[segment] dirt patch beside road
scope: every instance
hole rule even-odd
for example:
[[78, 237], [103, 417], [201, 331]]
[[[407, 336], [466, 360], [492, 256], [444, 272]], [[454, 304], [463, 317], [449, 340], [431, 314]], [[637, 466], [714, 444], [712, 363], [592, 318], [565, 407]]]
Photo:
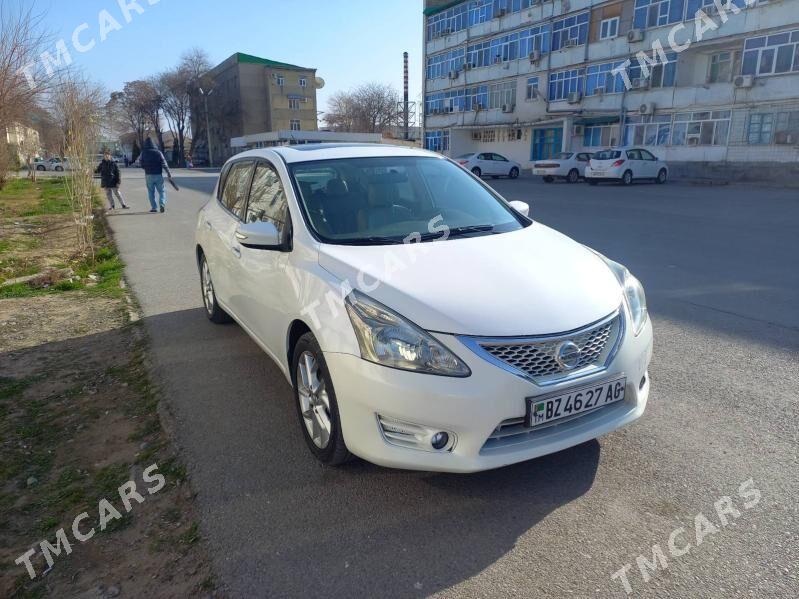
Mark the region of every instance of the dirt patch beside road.
[[[15, 183], [11, 192], [0, 192], [0, 281], [18, 278], [21, 270], [34, 271], [56, 266], [68, 275], [0, 286], [0, 597], [218, 596], [206, 550], [198, 531], [194, 497], [168, 433], [162, 427], [158, 398], [145, 369], [146, 340], [141, 323], [131, 323], [129, 301], [120, 285], [122, 265], [99, 217], [96, 224], [97, 259], [74, 255], [73, 236], [68, 234], [71, 220], [55, 187]], [[129, 511], [118, 488], [133, 480], [141, 502], [126, 489]], [[14, 562], [31, 549], [36, 550], [29, 558], [36, 577], [31, 579], [24, 564]], [[40, 545], [43, 540], [60, 549], [60, 555]], [[54, 559], [51, 567], [45, 562], [44, 550]], [[85, 512], [85, 516], [73, 530], [75, 518]]]

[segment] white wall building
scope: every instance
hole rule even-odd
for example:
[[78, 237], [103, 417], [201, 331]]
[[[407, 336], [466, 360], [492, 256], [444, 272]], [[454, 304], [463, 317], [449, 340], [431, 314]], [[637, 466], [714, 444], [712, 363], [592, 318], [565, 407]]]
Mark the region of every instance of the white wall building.
[[[714, 0], [689, 0], [469, 0], [452, 2], [425, 0], [424, 146], [453, 156], [486, 149], [502, 153], [525, 165], [559, 151], [592, 150], [623, 143], [644, 146], [673, 165], [675, 172], [692, 175], [722, 169], [728, 174], [769, 177], [799, 174], [799, 0]], [[641, 53], [659, 64], [649, 66]], [[708, 17], [695, 16], [702, 8]]]

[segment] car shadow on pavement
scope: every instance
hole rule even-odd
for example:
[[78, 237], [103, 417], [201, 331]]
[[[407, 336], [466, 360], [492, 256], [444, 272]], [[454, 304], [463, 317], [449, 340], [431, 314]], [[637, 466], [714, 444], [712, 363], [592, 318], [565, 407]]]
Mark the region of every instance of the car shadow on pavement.
[[339, 468], [324, 468], [311, 456], [302, 437], [290, 387], [274, 363], [236, 325], [216, 326], [208, 322], [201, 308], [148, 317], [144, 320], [152, 340], [155, 376], [176, 420], [178, 443], [183, 448], [202, 513], [201, 528], [210, 541], [219, 576], [234, 596], [369, 596], [392, 597], [425, 596], [457, 584], [481, 572], [509, 552], [521, 537], [550, 513], [586, 493], [594, 482], [600, 455], [599, 442], [592, 441], [556, 454], [493, 471], [467, 475], [409, 472], [383, 468], [358, 460]]

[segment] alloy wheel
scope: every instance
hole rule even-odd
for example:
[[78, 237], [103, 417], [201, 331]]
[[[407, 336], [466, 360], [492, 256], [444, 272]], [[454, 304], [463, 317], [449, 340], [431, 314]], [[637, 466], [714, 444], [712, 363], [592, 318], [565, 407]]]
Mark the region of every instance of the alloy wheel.
[[207, 260], [203, 259], [203, 261], [201, 273], [203, 297], [205, 307], [209, 315], [213, 315], [215, 304], [215, 297], [213, 287], [213, 283], [211, 277], [210, 270], [208, 266]]
[[332, 423], [330, 403], [324, 380], [316, 357], [309, 351], [305, 351], [300, 357], [297, 366], [296, 379], [298, 387], [298, 394], [302, 417], [308, 434], [319, 449], [325, 449], [329, 443], [332, 429]]
[[579, 176], [579, 172], [575, 169], [573, 169], [569, 172], [568, 177], [568, 182], [573, 184], [578, 182]]

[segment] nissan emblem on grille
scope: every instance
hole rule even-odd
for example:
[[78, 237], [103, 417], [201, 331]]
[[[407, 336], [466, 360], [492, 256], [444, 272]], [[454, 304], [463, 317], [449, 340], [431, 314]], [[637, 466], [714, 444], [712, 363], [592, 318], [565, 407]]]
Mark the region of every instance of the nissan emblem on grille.
[[565, 341], [558, 346], [555, 355], [555, 359], [561, 367], [562, 367], [566, 370], [571, 370], [575, 368], [579, 365], [581, 357], [581, 349], [573, 341]]

